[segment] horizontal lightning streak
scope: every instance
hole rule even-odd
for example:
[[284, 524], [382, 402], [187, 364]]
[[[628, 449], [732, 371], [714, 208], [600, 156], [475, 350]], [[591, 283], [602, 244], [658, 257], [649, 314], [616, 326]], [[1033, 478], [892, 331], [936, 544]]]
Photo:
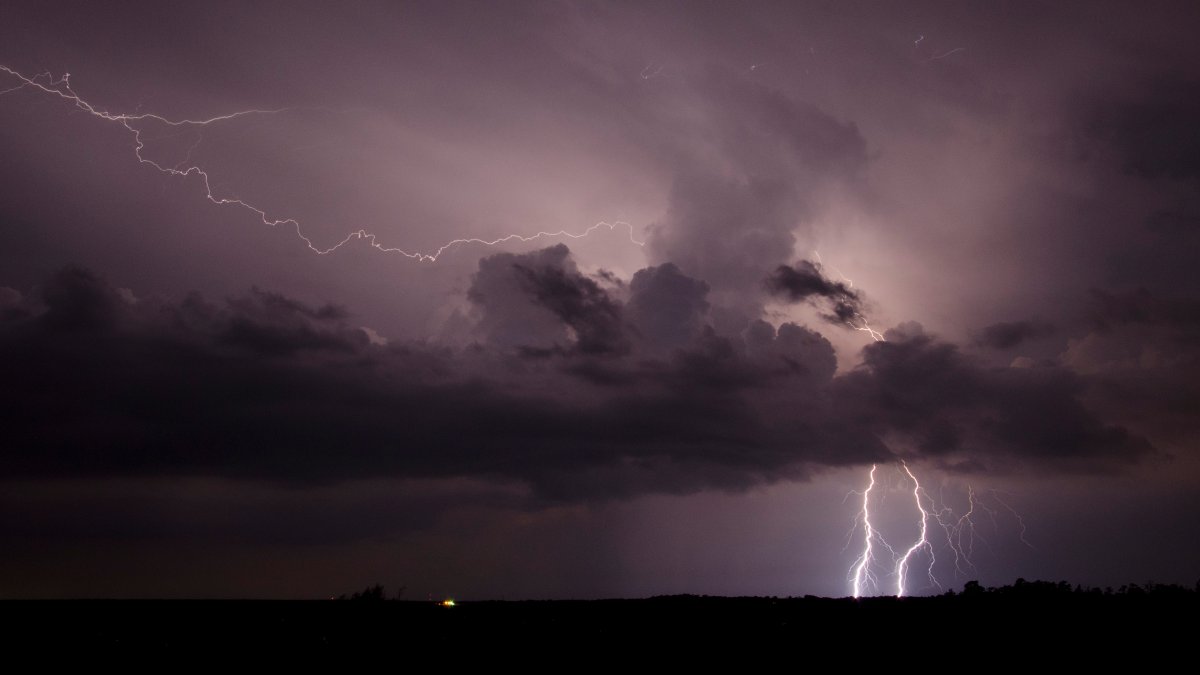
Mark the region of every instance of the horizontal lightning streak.
[[143, 155], [146, 144], [142, 130], [136, 126], [139, 122], [152, 122], [173, 127], [201, 127], [250, 115], [265, 115], [285, 112], [291, 108], [244, 110], [203, 119], [172, 120], [153, 113], [128, 114], [111, 112], [96, 107], [71, 89], [69, 72], [56, 80], [49, 72], [29, 77], [0, 63], [0, 71], [19, 80], [20, 84], [0, 91], [4, 94], [30, 87], [72, 103], [76, 108], [103, 120], [119, 124], [133, 136], [135, 156], [140, 163], [150, 166], [164, 174], [181, 177], [196, 176], [202, 180], [207, 200], [219, 206], [238, 206], [256, 215], [263, 224], [271, 227], [290, 226], [311, 252], [325, 256], [352, 242], [361, 241], [380, 252], [397, 254], [421, 262], [436, 262], [443, 253], [456, 246], [471, 244], [490, 246], [511, 242], [532, 242], [543, 238], [562, 237], [582, 240], [603, 227], [609, 230], [628, 229], [630, 243], [643, 247], [646, 243], [636, 238], [632, 224], [622, 221], [596, 223], [581, 232], [555, 231], [540, 231], [531, 235], [509, 234], [493, 239], [471, 237], [452, 239], [431, 252], [411, 251], [381, 244], [375, 234], [363, 229], [352, 231], [334, 245], [324, 248], [317, 246], [311, 238], [303, 233], [299, 221], [293, 218], [274, 218], [263, 209], [236, 197], [221, 197], [214, 192], [209, 173], [189, 161], [199, 141], [192, 146], [183, 160], [173, 166], [165, 166]]
[[946, 58], [958, 52], [965, 51], [966, 47], [958, 47], [937, 55], [931, 57], [925, 61], [926, 63]]

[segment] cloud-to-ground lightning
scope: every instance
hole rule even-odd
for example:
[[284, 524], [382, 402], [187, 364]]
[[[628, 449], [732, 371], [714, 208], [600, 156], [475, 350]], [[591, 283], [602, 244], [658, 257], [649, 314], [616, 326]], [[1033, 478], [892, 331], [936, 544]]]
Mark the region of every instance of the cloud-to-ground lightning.
[[914, 484], [913, 495], [916, 507], [920, 515], [920, 521], [919, 538], [900, 558], [896, 566], [897, 588], [896, 597], [903, 597], [906, 593], [906, 581], [911, 559], [917, 552], [926, 550], [930, 558], [928, 573], [930, 581], [935, 585], [940, 586], [933, 573], [933, 568], [936, 563], [936, 558], [933, 548], [928, 539], [928, 523], [930, 515], [922, 502], [922, 491], [919, 481], [905, 462], [901, 461], [901, 465], [904, 471]]
[[870, 520], [870, 494], [875, 485], [874, 476], [877, 468], [874, 464], [869, 475], [870, 481], [867, 487], [863, 492], [863, 504], [860, 513], [864, 530], [864, 549], [852, 568], [853, 590], [853, 597], [857, 598], [861, 596], [864, 587], [867, 582], [872, 580], [870, 565], [873, 559], [873, 549], [874, 530]]
[[[967, 485], [967, 510], [957, 517], [954, 510], [925, 491], [915, 473], [902, 458], [898, 463], [898, 472], [903, 482], [911, 484], [912, 501], [917, 515], [918, 534], [915, 541], [901, 553], [886, 543], [877, 524], [872, 521], [871, 496], [879, 488], [877, 476], [879, 465], [873, 464], [869, 473], [867, 486], [862, 492], [851, 491], [862, 496], [862, 506], [856, 515], [843, 552], [848, 547], [859, 527], [863, 529], [862, 550], [851, 565], [848, 575], [853, 597], [858, 598], [871, 591], [878, 593], [881, 589], [880, 577], [875, 570], [883, 565], [879, 548], [885, 548], [891, 556], [889, 577], [894, 577], [894, 592], [896, 597], [904, 597], [914, 590], [909, 578], [912, 565], [923, 555], [927, 557], [926, 574], [930, 587], [943, 587], [935, 574], [938, 558], [934, 543], [930, 536], [931, 525], [938, 525], [944, 536], [944, 545], [953, 555], [955, 577], [976, 570], [973, 559], [976, 537], [986, 545], [988, 541], [978, 534], [974, 517], [977, 508], [987, 513], [996, 528], [996, 508], [1004, 509], [1014, 517], [1020, 529], [1019, 540], [1032, 549], [1026, 537], [1027, 530], [1023, 517], [992, 489], [991, 496], [997, 507], [988, 506], [971, 486]], [[853, 318], [845, 322], [851, 328], [868, 333], [877, 343], [886, 341], [883, 334], [873, 328], [861, 312], [855, 310]], [[854, 290], [854, 282], [836, 267], [828, 266], [842, 281], [847, 289]], [[822, 269], [826, 267], [819, 251], [813, 250], [814, 257]]]
[[[1027, 539], [1025, 522], [1021, 515], [992, 490], [992, 498], [997, 507], [988, 506], [971, 486], [967, 485], [967, 508], [961, 516], [927, 491], [916, 474], [905, 460], [897, 461], [897, 471], [901, 481], [911, 485], [911, 497], [917, 516], [918, 533], [914, 542], [901, 552], [886, 542], [876, 521], [872, 520], [872, 495], [878, 491], [882, 494], [888, 487], [879, 485], [879, 464], [872, 464], [865, 489], [848, 493], [862, 496], [862, 506], [856, 514], [843, 551], [847, 549], [861, 526], [863, 534], [861, 551], [852, 563], [848, 572], [852, 596], [858, 598], [869, 593], [880, 593], [882, 586], [879, 568], [888, 569], [887, 577], [894, 579], [894, 595], [902, 598], [914, 591], [910, 578], [912, 567], [923, 555], [928, 562], [925, 568], [930, 588], [943, 588], [934, 571], [938, 561], [937, 551], [931, 535], [931, 526], [936, 525], [944, 534], [944, 546], [953, 553], [954, 576], [964, 575], [976, 569], [972, 560], [976, 538], [986, 544], [986, 539], [978, 535], [974, 518], [977, 508], [987, 513], [996, 528], [996, 508], [1004, 509], [1014, 517], [1020, 529], [1019, 540], [1032, 548]], [[852, 318], [844, 322], [851, 328], [868, 333], [876, 342], [886, 342], [884, 335], [872, 327], [860, 311], [855, 310]], [[828, 266], [840, 278], [846, 289], [854, 290], [854, 282], [836, 267]], [[826, 267], [819, 251], [813, 250], [819, 271]], [[891, 555], [890, 562], [884, 560], [882, 549]]]
[[878, 465], [873, 465], [869, 474], [869, 484], [862, 493], [862, 507], [855, 520], [855, 530], [861, 521], [864, 532], [864, 547], [862, 552], [856, 560], [851, 569], [852, 589], [853, 597], [858, 598], [864, 593], [868, 584], [877, 587], [878, 582], [872, 569], [875, 563], [875, 550], [874, 545], [876, 534], [870, 518], [870, 496], [875, 486], [875, 473]]
[[988, 511], [988, 506], [977, 502], [973, 486], [967, 484], [967, 510], [955, 519], [953, 509], [943, 506], [932, 513], [945, 534], [948, 546], [954, 554], [955, 575], [966, 574], [975, 568], [972, 559], [974, 552], [974, 545], [977, 538], [985, 544], [988, 542], [977, 532], [974, 521], [975, 509], [978, 507]]
[[1030, 548], [1034, 548], [1032, 544], [1026, 539], [1027, 527], [1021, 514], [1011, 507], [1007, 502], [1000, 498], [997, 490], [991, 490], [992, 497], [1006, 510], [1014, 517], [1019, 527], [1019, 539], [1025, 545]]
[[[214, 190], [209, 172], [190, 162], [192, 154], [200, 141], [199, 136], [183, 160], [173, 165], [166, 165], [145, 156], [146, 141], [141, 125], [152, 124], [195, 129], [198, 133], [203, 127], [252, 115], [268, 115], [286, 112], [288, 108], [243, 110], [203, 119], [184, 119], [174, 120], [152, 113], [116, 113], [97, 107], [77, 94], [71, 87], [69, 72], [56, 79], [50, 72], [28, 76], [0, 63], [0, 72], [18, 79], [19, 85], [0, 90], [4, 94], [28, 88], [35, 89], [73, 104], [77, 109], [103, 120], [121, 125], [132, 135], [134, 155], [139, 162], [165, 174], [178, 177], [198, 177], [202, 182], [207, 200], [219, 206], [237, 206], [257, 216], [263, 224], [272, 227], [284, 226], [293, 228], [298, 238], [315, 254], [327, 255], [352, 242], [363, 242], [377, 251], [397, 254], [420, 262], [435, 262], [445, 251], [458, 246], [471, 244], [493, 246], [511, 242], [530, 242], [545, 238], [584, 239], [597, 230], [628, 230], [629, 242], [642, 247], [646, 243], [636, 238], [633, 224], [623, 221], [599, 222], [580, 232], [559, 231], [541, 231], [531, 234], [507, 234], [494, 239], [467, 237], [450, 240], [430, 252], [412, 251], [380, 243], [376, 234], [362, 228], [351, 232], [331, 246], [321, 247], [302, 231], [300, 222], [294, 218], [279, 218], [269, 215], [266, 210], [240, 198], [220, 196]], [[663, 69], [660, 65], [653, 76]]]
[[[76, 109], [101, 120], [121, 126], [130, 136], [135, 160], [163, 174], [180, 178], [197, 177], [203, 185], [205, 198], [214, 205], [238, 207], [255, 215], [267, 227], [290, 227], [309, 250], [318, 255], [328, 255], [354, 242], [361, 242], [378, 251], [397, 254], [419, 262], [436, 262], [446, 250], [465, 245], [494, 246], [511, 242], [530, 242], [547, 238], [584, 239], [598, 230], [627, 230], [630, 243], [645, 247], [645, 242], [637, 239], [633, 225], [625, 221], [599, 222], [581, 231], [540, 231], [530, 234], [511, 233], [492, 239], [472, 237], [455, 238], [430, 251], [413, 251], [380, 243], [377, 235], [364, 228], [351, 231], [331, 246], [321, 247], [303, 232], [298, 219], [273, 217], [264, 209], [238, 197], [219, 195], [209, 173], [191, 160], [202, 140], [205, 127], [249, 116], [281, 114], [289, 108], [249, 109], [201, 119], [172, 119], [153, 113], [118, 113], [99, 107], [79, 95], [72, 87], [70, 73], [57, 77], [47, 72], [29, 76], [0, 63], [0, 73], [16, 79], [15, 86], [0, 89], [0, 96], [29, 88], [71, 104]], [[974, 517], [977, 508], [988, 513], [995, 522], [997, 508], [1010, 513], [1020, 526], [1020, 541], [1028, 546], [1025, 523], [1020, 514], [993, 490], [990, 496], [997, 506], [989, 508], [975, 491], [968, 487], [968, 510], [956, 519], [953, 510], [939, 504], [923, 488], [914, 471], [904, 462], [898, 463], [903, 475], [912, 485], [912, 499], [919, 517], [919, 537], [901, 553], [887, 542], [873, 517], [873, 501], [882, 490], [877, 476], [879, 465], [872, 465], [866, 487], [861, 493], [862, 503], [849, 538], [862, 526], [862, 549], [848, 572], [854, 598], [883, 591], [885, 577], [894, 579], [895, 595], [904, 596], [914, 592], [909, 577], [912, 565], [922, 553], [929, 557], [927, 573], [932, 586], [941, 586], [933, 573], [937, 560], [930, 532], [931, 519], [945, 532], [945, 545], [953, 552], [956, 575], [970, 570], [976, 532]], [[147, 127], [155, 125], [197, 135], [182, 159], [172, 164], [153, 159], [144, 152], [150, 137]], [[868, 333], [874, 341], [885, 341], [884, 335], [872, 327], [861, 312], [846, 324], [857, 331]], [[652, 64], [642, 71], [643, 80], [661, 75], [664, 67]], [[855, 283], [835, 267], [830, 267], [852, 289]], [[943, 59], [965, 48], [957, 48], [928, 60]], [[819, 252], [814, 253], [818, 262], [824, 265]], [[754, 64], [750, 70], [766, 65]]]
[[[1013, 516], [1020, 528], [1019, 540], [1032, 549], [1027, 539], [1024, 520], [1017, 511], [991, 491], [990, 496], [997, 506], [989, 506], [971, 486], [967, 487], [967, 510], [960, 516], [956, 516], [954, 510], [933, 497], [922, 485], [916, 473], [905, 461], [901, 460], [895, 466], [894, 480], [904, 484], [913, 504], [918, 532], [914, 542], [902, 551], [889, 545], [884, 538], [877, 520], [872, 520], [879, 515], [872, 505], [882, 499], [889, 486], [879, 475], [880, 465], [872, 464], [865, 490], [850, 492], [863, 498], [847, 540], [847, 548], [860, 526], [863, 530], [861, 551], [851, 564], [848, 574], [853, 598], [882, 593], [885, 580], [892, 579], [893, 596], [904, 597], [919, 589], [911, 581], [912, 566], [919, 560], [929, 559], [925, 569], [930, 588], [944, 587], [934, 571], [939, 559], [936, 550], [939, 545], [949, 549], [954, 558], [953, 571], [955, 579], [975, 570], [973, 560], [975, 539], [988, 543], [978, 532], [974, 516], [977, 509], [987, 513], [996, 528], [995, 515], [997, 508], [1007, 511]], [[931, 536], [935, 524], [943, 532], [944, 538]], [[875, 503], [871, 497], [878, 494]], [[943, 543], [935, 546], [935, 540]]]

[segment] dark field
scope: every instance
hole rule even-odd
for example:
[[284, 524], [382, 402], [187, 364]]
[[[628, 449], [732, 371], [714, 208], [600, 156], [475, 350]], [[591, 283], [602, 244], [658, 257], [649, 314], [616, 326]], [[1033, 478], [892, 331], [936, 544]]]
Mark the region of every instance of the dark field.
[[1096, 660], [1115, 653], [1129, 654], [1152, 647], [1156, 657], [1193, 643], [1200, 598], [1196, 592], [1176, 586], [1124, 587], [1113, 592], [1072, 590], [1067, 584], [1022, 583], [1000, 589], [973, 589], [952, 595], [906, 599], [744, 598], [673, 596], [635, 600], [462, 602], [450, 608], [427, 602], [387, 600], [303, 601], [188, 600], [77, 600], [0, 602], [1, 641], [12, 654], [36, 646], [69, 646], [110, 653], [134, 650], [286, 649], [293, 653], [319, 652], [349, 647], [397, 646], [461, 656], [468, 652], [516, 654], [535, 648], [585, 647], [619, 651], [629, 648], [722, 650], [785, 645], [855, 645], [892, 649], [908, 646], [958, 654], [978, 649], [1054, 650], [1058, 658]]

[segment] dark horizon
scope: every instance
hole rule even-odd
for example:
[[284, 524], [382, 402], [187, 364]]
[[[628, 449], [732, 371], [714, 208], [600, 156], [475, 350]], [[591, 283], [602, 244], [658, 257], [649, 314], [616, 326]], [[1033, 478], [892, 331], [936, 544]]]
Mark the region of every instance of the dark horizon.
[[749, 645], [778, 646], [796, 643], [912, 650], [936, 642], [940, 657], [978, 655], [980, 640], [1006, 644], [1005, 654], [1019, 659], [1080, 664], [1126, 656], [1165, 662], [1183, 655], [1190, 642], [1189, 625], [1180, 619], [1200, 606], [1200, 591], [1174, 586], [1130, 587], [1119, 592], [1073, 589], [1066, 583], [1019, 581], [1014, 584], [988, 590], [968, 583], [963, 592], [911, 598], [872, 597], [868, 598], [663, 596], [634, 600], [477, 601], [446, 605], [414, 601], [220, 601], [120, 600], [0, 601], [0, 628], [13, 645], [56, 647], [68, 642], [75, 649], [99, 649], [98, 654], [170, 649], [265, 652], [341, 650], [347, 647], [454, 648], [456, 660], [485, 653], [490, 660], [509, 653], [528, 659], [531, 647], [542, 646], [586, 648], [608, 656], [671, 654], [675, 659], [735, 651], [744, 656]]
[[1200, 577], [1200, 384], [1200, 134], [1200, 47], [1192, 37], [1200, 11], [1188, 3], [774, 3], [635, 3], [578, 1], [496, 5], [474, 2], [175, 6], [146, 2], [99, 10], [49, 2], [9, 2], [0, 40], [0, 394], [0, 598], [175, 597], [327, 597], [378, 583], [423, 597], [542, 597], [937, 595], [972, 578], [993, 587], [1024, 577], [1112, 587], [1137, 579], [1190, 586]]

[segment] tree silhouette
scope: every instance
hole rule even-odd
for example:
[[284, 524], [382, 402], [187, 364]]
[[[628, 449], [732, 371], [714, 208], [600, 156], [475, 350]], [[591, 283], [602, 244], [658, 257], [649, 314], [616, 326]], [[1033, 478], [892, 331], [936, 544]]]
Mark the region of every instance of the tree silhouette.
[[378, 584], [367, 587], [361, 591], [354, 593], [347, 597], [345, 594], [339, 596], [338, 600], [365, 601], [382, 601], [386, 599], [385, 591], [383, 586]]

